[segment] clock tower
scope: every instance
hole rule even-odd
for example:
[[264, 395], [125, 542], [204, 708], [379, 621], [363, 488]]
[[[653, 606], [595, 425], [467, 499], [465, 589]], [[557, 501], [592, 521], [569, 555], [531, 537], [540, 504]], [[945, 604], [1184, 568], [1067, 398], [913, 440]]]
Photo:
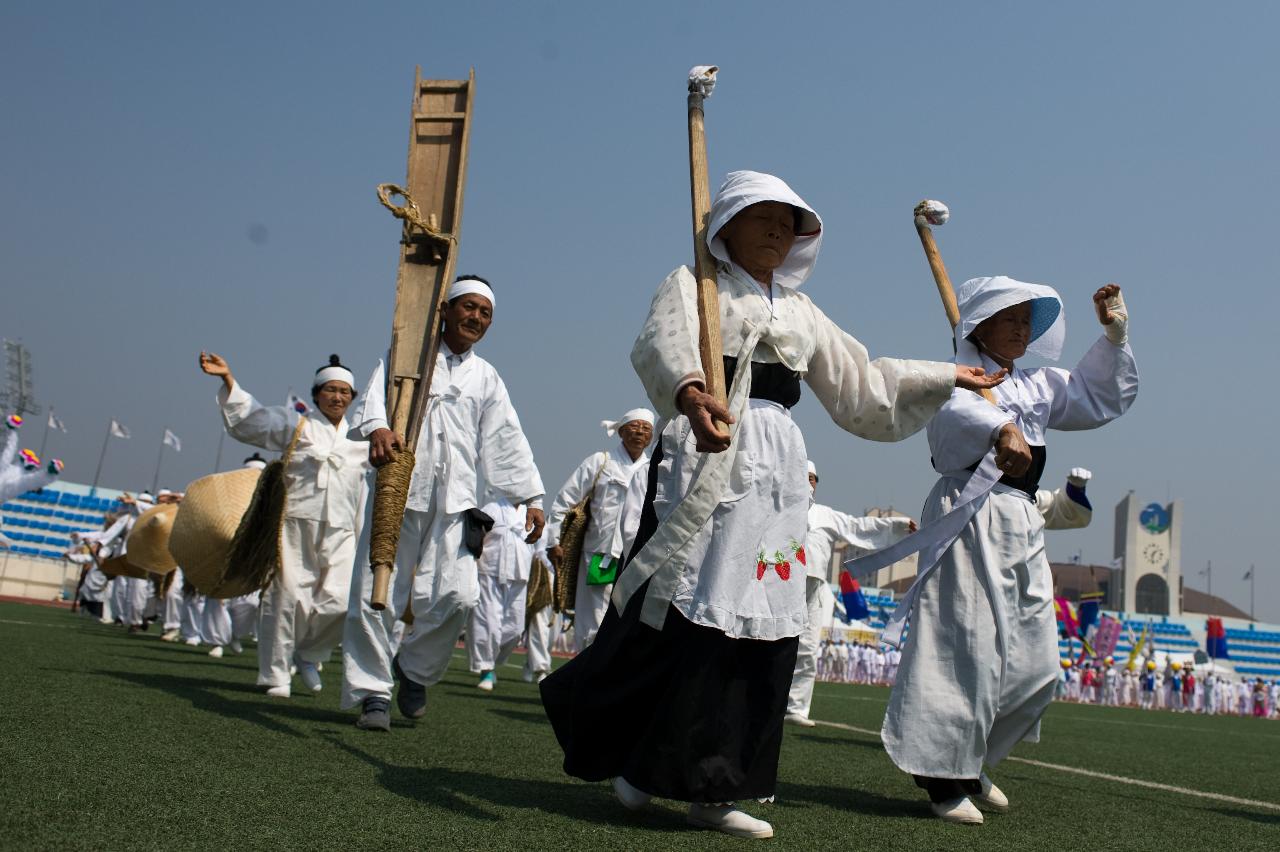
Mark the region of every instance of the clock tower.
[[1165, 505], [1154, 502], [1142, 504], [1131, 491], [1116, 507], [1116, 528], [1115, 554], [1119, 561], [1119, 578], [1110, 584], [1108, 606], [1133, 613], [1181, 615], [1181, 505], [1177, 500]]

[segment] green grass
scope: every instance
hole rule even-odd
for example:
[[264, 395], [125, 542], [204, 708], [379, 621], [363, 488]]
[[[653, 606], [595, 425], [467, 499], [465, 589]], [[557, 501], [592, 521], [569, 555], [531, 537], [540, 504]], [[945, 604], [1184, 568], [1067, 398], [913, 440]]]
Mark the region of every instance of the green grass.
[[[217, 661], [198, 649], [158, 642], [156, 630], [136, 637], [56, 609], [0, 603], [0, 847], [8, 849], [426, 849], [737, 849], [744, 841], [686, 828], [680, 805], [663, 802], [647, 814], [632, 815], [615, 802], [607, 785], [581, 783], [561, 773], [560, 755], [533, 686], [523, 683], [516, 668], [502, 669], [495, 693], [479, 692], [460, 658], [444, 681], [430, 692], [428, 716], [414, 727], [397, 718], [390, 736], [358, 731], [337, 704], [340, 664], [326, 665], [323, 693], [272, 700], [255, 689], [252, 654]], [[1209, 800], [1085, 777], [1010, 761], [993, 773], [1015, 808], [977, 828], [949, 826], [930, 817], [925, 797], [888, 759], [874, 735], [828, 727], [788, 730], [782, 754], [777, 804], [747, 808], [775, 824], [775, 847], [791, 849], [1104, 849], [1280, 849], [1280, 811]], [[1045, 719], [1042, 744], [1020, 746], [1014, 756], [1279, 804], [1280, 723], [1055, 704]], [[813, 717], [876, 731], [889, 693], [877, 688], [819, 684]]]

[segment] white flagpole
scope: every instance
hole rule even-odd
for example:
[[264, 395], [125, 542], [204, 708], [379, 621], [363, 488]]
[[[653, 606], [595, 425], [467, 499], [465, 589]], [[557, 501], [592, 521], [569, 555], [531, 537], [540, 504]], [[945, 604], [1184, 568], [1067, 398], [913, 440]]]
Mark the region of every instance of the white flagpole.
[[96, 489], [98, 485], [108, 443], [111, 436], [111, 420], [109, 420], [108, 428], [103, 443], [91, 491], [91, 496], [96, 495]]
[[53, 416], [53, 410], [51, 407], [46, 417], [46, 423], [42, 439], [39, 455], [42, 461], [44, 460], [46, 446], [50, 428], [49, 424]]
[[219, 432], [219, 438], [216, 455], [214, 472], [216, 473], [220, 471], [221, 458], [223, 449], [223, 444], [226, 433], [226, 429], [221, 429]]
[[162, 438], [159, 450], [153, 484], [151, 491], [152, 496], [155, 497], [158, 489], [158, 483], [163, 455], [165, 444], [165, 432], [167, 432], [167, 426], [162, 432]]

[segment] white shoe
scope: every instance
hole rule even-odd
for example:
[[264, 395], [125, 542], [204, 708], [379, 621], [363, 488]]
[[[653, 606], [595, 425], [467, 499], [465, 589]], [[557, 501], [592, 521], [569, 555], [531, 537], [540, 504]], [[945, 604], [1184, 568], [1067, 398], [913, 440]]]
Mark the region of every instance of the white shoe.
[[229, 647], [232, 652], [237, 655], [241, 654], [243, 651], [243, 647], [241, 643], [237, 640], [233, 640], [228, 647]]
[[322, 690], [323, 686], [318, 669], [315, 664], [299, 661], [297, 668], [297, 673], [306, 687], [314, 692], [318, 692]]
[[216, 646], [208, 652], [208, 656], [215, 658], [223, 658], [223, 646]]
[[184, 644], [191, 646], [198, 646], [200, 643], [199, 639], [194, 637], [184, 640]]
[[522, 678], [524, 682], [529, 683], [533, 683], [535, 678], [535, 673], [526, 668], [522, 673]]
[[812, 720], [806, 715], [799, 713], [787, 713], [784, 718], [786, 722], [802, 727], [816, 727], [816, 722]]
[[291, 688], [289, 684], [271, 687], [266, 690], [266, 695], [277, 698], [289, 698], [291, 695]]
[[710, 805], [691, 803], [686, 820], [689, 824], [697, 827], [715, 830], [737, 837], [747, 839], [765, 839], [774, 837], [771, 823], [754, 818], [730, 805]]
[[622, 776], [613, 777], [613, 786], [617, 799], [628, 809], [634, 811], [642, 809], [649, 804], [652, 799], [651, 795], [640, 790], [631, 785]]
[[983, 815], [966, 796], [939, 803], [931, 803], [931, 808], [934, 814], [945, 821], [954, 823], [979, 825], [983, 824]]
[[179, 637], [180, 633], [177, 629], [171, 629], [164, 632], [160, 637], [161, 641], [170, 642], [176, 641]]
[[537, 672], [536, 682], [540, 684], [542, 682], [547, 678], [549, 673], [545, 671]]
[[974, 804], [980, 808], [987, 809], [994, 812], [1003, 813], [1009, 811], [1009, 800], [1001, 790], [993, 784], [984, 771], [980, 776], [981, 793], [971, 797]]
[[484, 673], [479, 681], [476, 685], [477, 688], [484, 691], [493, 691], [496, 683], [496, 675], [492, 670]]

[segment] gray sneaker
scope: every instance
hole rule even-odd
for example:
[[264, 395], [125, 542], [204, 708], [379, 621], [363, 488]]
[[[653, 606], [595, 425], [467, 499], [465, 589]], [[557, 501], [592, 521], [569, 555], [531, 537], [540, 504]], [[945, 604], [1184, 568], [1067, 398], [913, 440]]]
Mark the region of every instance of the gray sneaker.
[[381, 696], [370, 696], [363, 700], [361, 714], [355, 723], [358, 728], [366, 730], [390, 731], [389, 699]]
[[400, 668], [397, 657], [393, 661], [393, 670], [399, 686], [396, 696], [396, 701], [399, 712], [406, 718], [414, 720], [418, 719], [425, 715], [426, 709], [426, 687], [411, 680]]

